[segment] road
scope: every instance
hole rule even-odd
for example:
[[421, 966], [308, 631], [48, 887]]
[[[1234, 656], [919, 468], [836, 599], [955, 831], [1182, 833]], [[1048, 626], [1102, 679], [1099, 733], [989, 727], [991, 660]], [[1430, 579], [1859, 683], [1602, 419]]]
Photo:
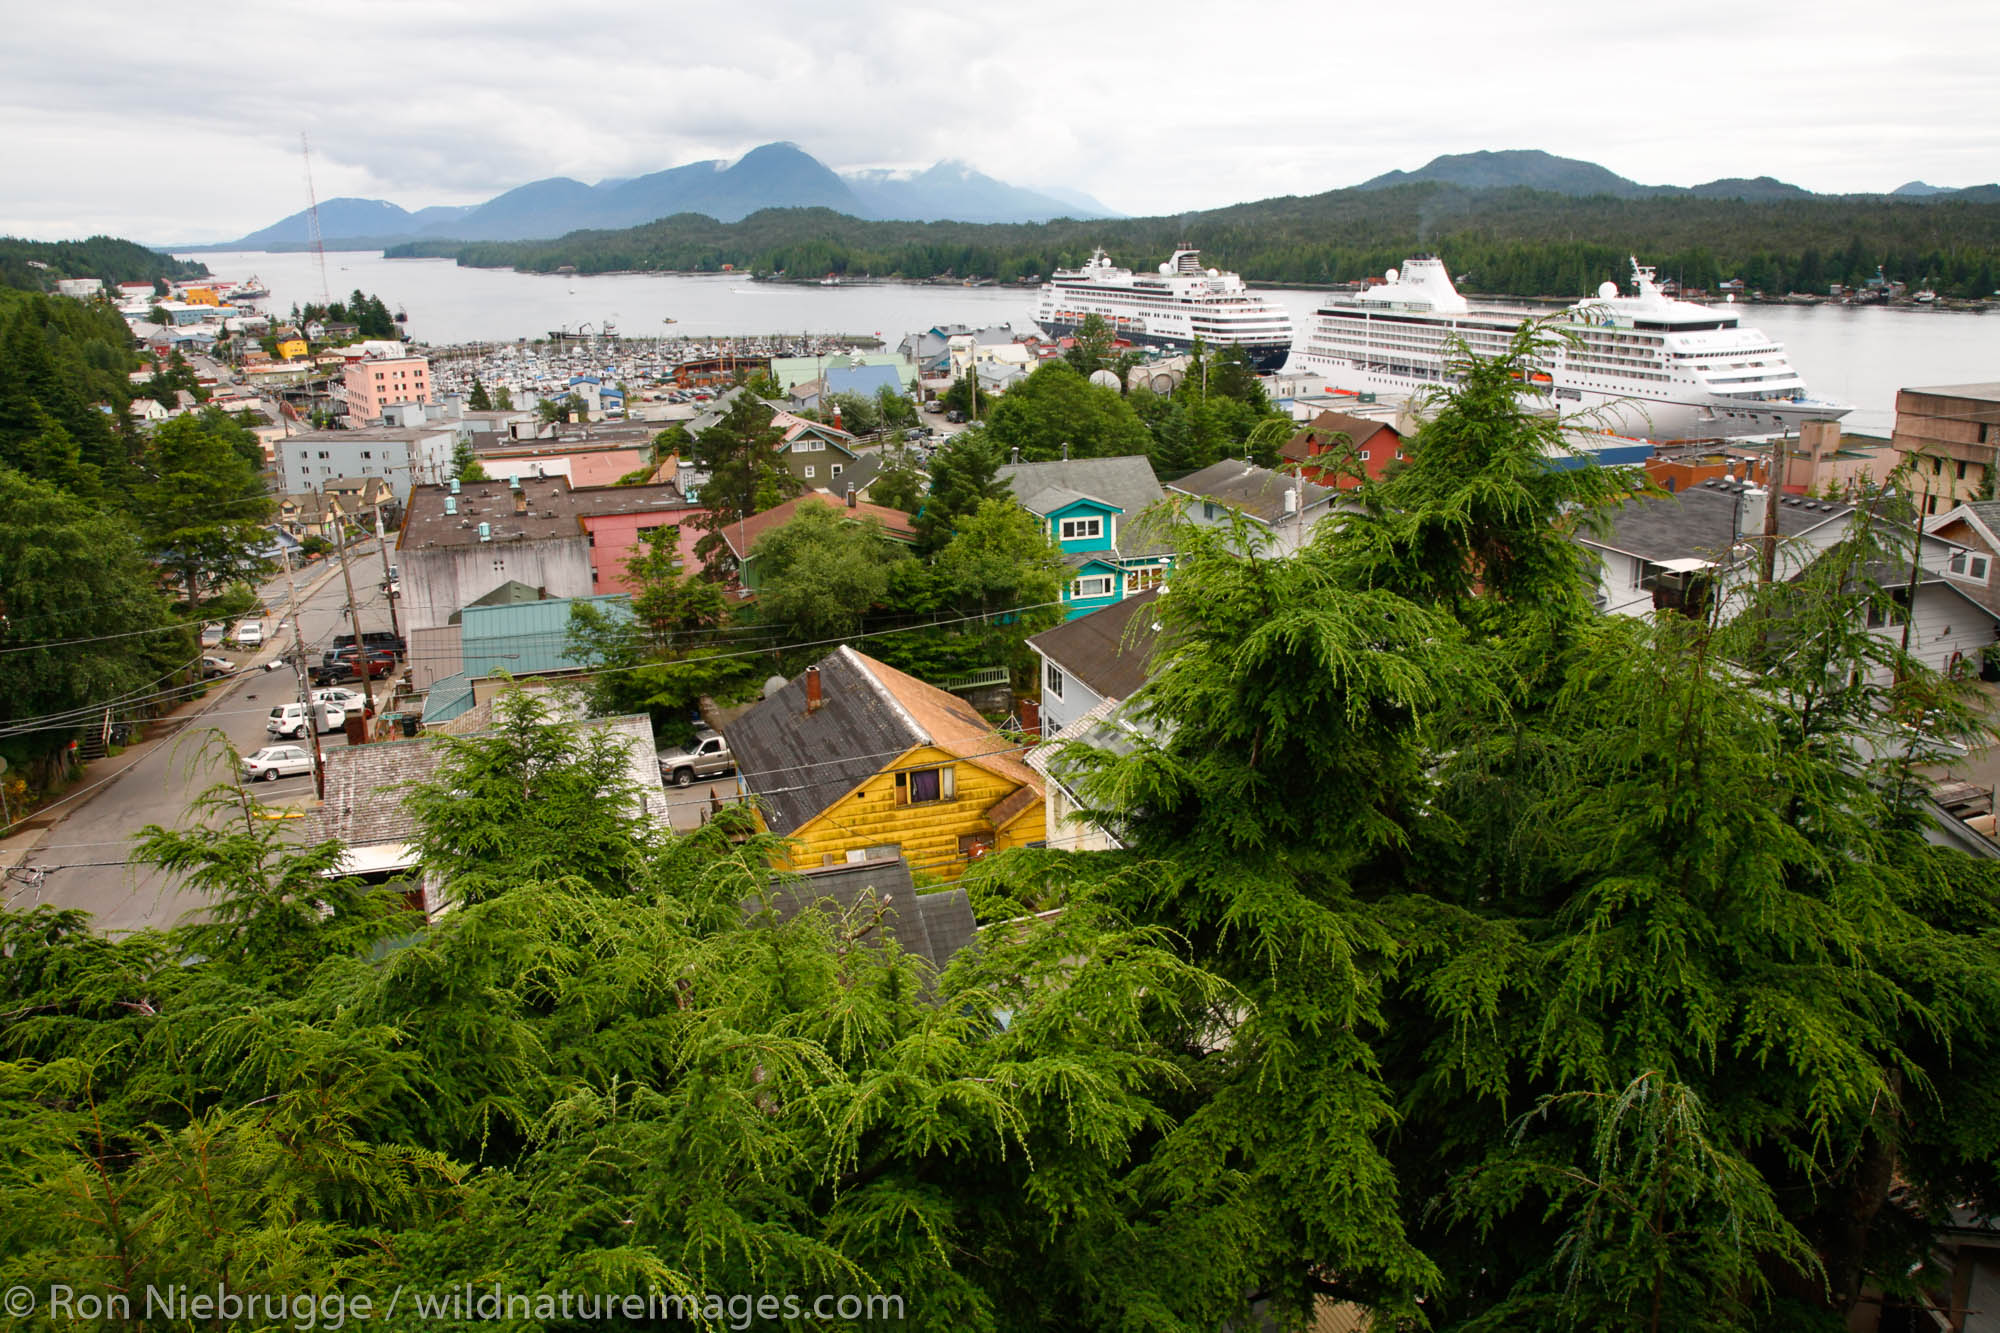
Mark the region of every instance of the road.
[[[290, 669], [261, 669], [292, 647], [287, 581], [281, 576], [261, 589], [271, 613], [264, 621], [266, 642], [262, 649], [244, 650], [228, 644], [216, 650], [237, 666], [237, 674], [207, 696], [205, 710], [175, 736], [144, 742], [147, 752], [133, 765], [65, 808], [66, 813], [38, 836], [22, 859], [22, 865], [53, 867], [37, 886], [7, 882], [6, 905], [17, 910], [42, 903], [91, 911], [100, 929], [111, 934], [171, 926], [205, 901], [152, 867], [125, 864], [136, 836], [147, 825], [184, 826], [190, 822], [189, 802], [202, 790], [229, 777], [234, 760], [215, 753], [218, 733], [237, 753], [248, 754], [271, 741], [264, 728], [271, 706], [297, 700], [296, 676]], [[299, 618], [310, 662], [316, 662], [335, 634], [346, 631], [345, 592], [336, 562], [329, 560], [296, 576], [304, 604]], [[381, 561], [373, 541], [350, 549], [356, 601], [364, 630], [389, 629], [388, 601], [380, 591]], [[312, 778], [304, 776], [257, 784], [253, 794], [264, 804], [295, 805], [313, 796]], [[322, 746], [346, 745], [343, 735], [323, 736]]]

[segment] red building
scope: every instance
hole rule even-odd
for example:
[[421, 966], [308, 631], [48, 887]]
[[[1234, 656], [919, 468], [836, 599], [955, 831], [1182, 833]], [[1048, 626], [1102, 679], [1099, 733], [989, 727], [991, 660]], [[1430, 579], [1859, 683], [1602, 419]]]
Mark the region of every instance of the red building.
[[1309, 481], [1340, 489], [1353, 489], [1361, 483], [1356, 469], [1365, 472], [1370, 481], [1380, 481], [1387, 467], [1404, 457], [1404, 438], [1389, 423], [1325, 410], [1279, 449], [1282, 461], [1296, 465], [1297, 471]]

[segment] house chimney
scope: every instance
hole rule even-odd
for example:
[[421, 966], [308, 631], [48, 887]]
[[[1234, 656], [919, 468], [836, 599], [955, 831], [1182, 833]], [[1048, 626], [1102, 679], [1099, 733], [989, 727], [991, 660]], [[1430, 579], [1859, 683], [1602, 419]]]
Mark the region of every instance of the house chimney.
[[823, 704], [819, 669], [817, 665], [808, 666], [805, 675], [805, 684], [807, 700], [807, 711], [809, 715], [818, 711]]
[[846, 506], [851, 509], [857, 507], [857, 494], [855, 486], [850, 483], [845, 487], [845, 498]]
[[1042, 727], [1038, 700], [1024, 698], [1019, 701], [1018, 708], [1022, 731], [1027, 734], [1039, 738], [1042, 732]]

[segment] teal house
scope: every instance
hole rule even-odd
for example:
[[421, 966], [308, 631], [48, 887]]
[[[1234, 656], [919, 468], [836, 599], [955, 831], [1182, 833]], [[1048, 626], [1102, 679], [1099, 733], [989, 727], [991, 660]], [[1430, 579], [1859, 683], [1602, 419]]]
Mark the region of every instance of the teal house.
[[1064, 593], [1067, 618], [1074, 618], [1162, 584], [1172, 563], [1165, 525], [1148, 511], [1165, 496], [1145, 456], [1007, 464], [997, 473], [1023, 507], [1043, 519], [1072, 572]]

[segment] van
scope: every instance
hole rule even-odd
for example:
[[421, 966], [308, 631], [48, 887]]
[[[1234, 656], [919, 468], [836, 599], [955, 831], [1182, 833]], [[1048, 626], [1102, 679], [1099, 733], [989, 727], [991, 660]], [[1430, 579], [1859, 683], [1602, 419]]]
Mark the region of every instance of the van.
[[267, 719], [266, 729], [268, 734], [302, 739], [307, 733], [308, 725], [316, 724], [315, 729], [323, 734], [345, 729], [346, 710], [324, 703], [317, 703], [311, 706], [295, 703], [273, 706]]

